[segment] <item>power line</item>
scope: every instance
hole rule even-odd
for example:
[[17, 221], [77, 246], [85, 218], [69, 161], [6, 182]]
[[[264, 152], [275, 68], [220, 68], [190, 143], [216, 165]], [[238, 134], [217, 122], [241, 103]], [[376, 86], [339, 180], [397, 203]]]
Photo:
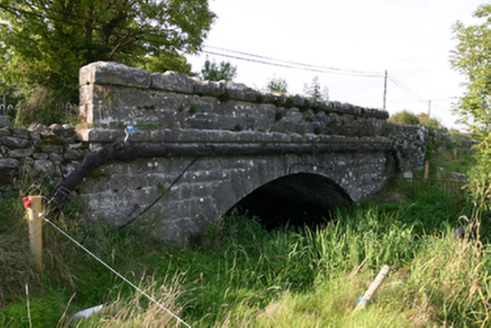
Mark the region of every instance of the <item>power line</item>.
[[[427, 105], [430, 100], [424, 97], [412, 90], [394, 77], [389, 75], [389, 81], [390, 81], [399, 88], [421, 103]], [[450, 110], [437, 105], [436, 106], [434, 102], [432, 102], [432, 109], [436, 109], [436, 111], [441, 113], [444, 114], [448, 113]]]
[[[267, 65], [280, 67], [314, 72], [318, 73], [329, 74], [343, 75], [360, 77], [377, 78], [382, 78], [384, 74], [341, 69], [324, 67], [316, 66], [307, 64], [276, 59], [269, 57], [262, 56], [250, 54], [246, 55], [254, 58], [248, 58], [242, 55], [240, 57], [239, 54], [247, 54], [245, 53], [229, 51], [238, 55], [233, 55], [214, 51], [202, 50], [201, 52], [206, 54], [245, 61]], [[258, 58], [260, 59], [253, 59]]]
[[410, 89], [393, 77], [391, 76], [389, 76], [389, 81], [390, 81], [395, 85], [405, 92], [410, 95], [415, 99], [422, 103], [426, 104], [428, 103], [428, 99], [427, 99]]
[[333, 71], [343, 73], [348, 73], [370, 77], [383, 77], [383, 73], [378, 72], [374, 71], [366, 71], [346, 69], [331, 67], [314, 65], [297, 62], [279, 59], [271, 57], [264, 56], [238, 51], [217, 47], [205, 45], [204, 47], [207, 48], [233, 53], [250, 57], [264, 59], [270, 61], [283, 63], [314, 69], [320, 70]]

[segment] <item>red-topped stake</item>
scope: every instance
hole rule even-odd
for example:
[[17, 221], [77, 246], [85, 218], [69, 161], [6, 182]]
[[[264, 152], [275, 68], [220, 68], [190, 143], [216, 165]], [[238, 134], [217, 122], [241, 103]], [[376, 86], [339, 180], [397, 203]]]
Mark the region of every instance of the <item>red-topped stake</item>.
[[23, 199], [24, 207], [27, 209], [31, 207], [32, 203], [31, 199], [28, 197], [24, 197]]

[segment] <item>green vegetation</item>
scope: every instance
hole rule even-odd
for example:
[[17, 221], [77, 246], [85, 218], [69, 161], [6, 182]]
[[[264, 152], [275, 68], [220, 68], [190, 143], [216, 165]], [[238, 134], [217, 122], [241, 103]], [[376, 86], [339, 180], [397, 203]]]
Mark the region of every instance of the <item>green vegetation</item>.
[[327, 87], [324, 87], [322, 91], [321, 92], [321, 87], [318, 76], [315, 76], [312, 80], [310, 84], [304, 84], [304, 94], [309, 97], [318, 102], [327, 102], [329, 99], [329, 91]]
[[267, 92], [284, 94], [288, 93], [288, 85], [285, 79], [281, 78], [274, 78], [270, 79], [266, 86], [266, 90]]
[[195, 104], [191, 105], [189, 111], [190, 115], [194, 115], [196, 113], [197, 109], [195, 105], [193, 105]]
[[388, 122], [396, 124], [418, 125], [422, 125], [434, 129], [442, 129], [446, 130], [442, 125], [440, 121], [434, 118], [430, 118], [427, 114], [421, 113], [416, 115], [405, 110], [397, 113], [389, 117]]
[[[140, 0], [132, 1], [115, 0], [53, 1], [32, 0], [0, 1], [0, 33], [2, 37], [0, 52], [0, 91], [24, 100], [23, 112], [38, 111], [45, 115], [37, 118], [37, 123], [41, 118], [45, 124], [63, 121], [63, 114], [59, 105], [67, 102], [76, 103], [78, 99], [78, 76], [80, 67], [95, 61], [114, 61], [127, 65], [141, 67], [149, 71], [158, 72], [169, 70], [189, 73], [191, 69], [184, 56], [185, 53], [195, 53], [200, 47], [215, 17], [209, 9], [207, 0], [152, 2]], [[31, 123], [30, 117], [37, 117], [37, 113], [24, 113], [20, 120], [24, 123]], [[47, 93], [51, 95], [44, 103], [39, 104], [37, 100], [43, 100], [42, 95]], [[47, 90], [40, 95], [39, 88]]]
[[[491, 208], [491, 115], [489, 94], [491, 83], [491, 68], [489, 64], [491, 57], [491, 30], [489, 23], [491, 16], [491, 3], [480, 5], [473, 16], [481, 20], [480, 24], [465, 27], [462, 22], [457, 22], [453, 29], [458, 43], [451, 62], [453, 68], [465, 76], [464, 85], [466, 89], [464, 95], [460, 97], [456, 109], [461, 118], [462, 122], [466, 124], [474, 139], [480, 142], [476, 147], [477, 151], [477, 164], [470, 174], [470, 189], [474, 194], [474, 199], [482, 199], [484, 208], [489, 213]], [[486, 221], [488, 225], [491, 221], [491, 217], [489, 214]]]
[[[208, 227], [207, 231], [192, 238], [186, 249], [169, 246], [149, 237], [149, 229], [143, 222], [120, 232], [103, 224], [93, 225], [81, 221], [82, 204], [72, 202], [66, 205], [63, 212], [45, 214], [85, 246], [193, 326], [333, 326], [337, 327], [390, 325], [395, 322], [400, 326], [473, 326], [488, 325], [490, 317], [491, 285], [487, 270], [491, 264], [489, 240], [490, 226], [481, 227], [481, 240], [476, 235], [472, 206], [467, 204], [464, 197], [409, 185], [404, 181], [395, 181], [385, 193], [380, 195], [379, 203], [362, 203], [357, 206], [336, 209], [336, 220], [329, 222], [323, 229], [297, 231], [282, 227], [269, 233], [256, 221], [246, 217], [227, 217]], [[106, 326], [136, 326], [162, 324], [174, 325], [175, 321], [161, 309], [148, 301], [48, 225], [43, 229], [44, 249], [44, 269], [41, 274], [30, 261], [23, 211], [19, 197], [13, 194], [0, 200], [0, 247], [2, 256], [0, 266], [0, 323], [7, 326], [28, 325], [27, 302], [28, 296], [31, 323], [37, 327], [52, 327], [58, 324], [69, 325], [71, 316], [77, 311], [105, 303], [105, 309], [90, 319], [70, 323], [83, 327]], [[353, 314], [352, 310], [358, 296], [363, 294], [381, 266], [389, 264], [393, 271], [367, 310]], [[469, 217], [468, 232], [469, 239], [457, 240], [453, 238], [453, 229], [467, 221], [458, 219], [462, 215]], [[395, 193], [401, 194], [402, 202], [387, 203], [382, 201]], [[47, 192], [33, 186], [26, 190], [20, 190], [19, 195]]]
[[230, 64], [230, 62], [223, 62], [223, 61], [218, 64], [215, 61], [211, 62], [207, 59], [204, 64], [204, 66], [201, 71], [201, 78], [205, 80], [215, 81], [219, 81], [223, 80], [228, 81], [232, 81], [236, 77], [237, 73], [237, 67]]
[[222, 93], [217, 96], [217, 98], [220, 102], [221, 103], [225, 103], [229, 101], [230, 101], [231, 97], [230, 96], [230, 92], [229, 94], [228, 90], [224, 90], [226, 91]]

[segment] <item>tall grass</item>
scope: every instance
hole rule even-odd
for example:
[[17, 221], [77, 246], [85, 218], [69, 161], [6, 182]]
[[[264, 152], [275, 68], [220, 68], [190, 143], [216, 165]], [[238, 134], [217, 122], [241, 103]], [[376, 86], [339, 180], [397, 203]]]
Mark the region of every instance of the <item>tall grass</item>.
[[[471, 206], [457, 207], [451, 195], [437, 193], [433, 190], [420, 191], [417, 198], [407, 185], [407, 203], [366, 203], [336, 210], [335, 219], [322, 228], [296, 230], [283, 228], [268, 233], [257, 221], [244, 217], [224, 218], [206, 232], [194, 238], [187, 249], [175, 248], [150, 239], [143, 227], [134, 226], [130, 231], [113, 231], [110, 227], [86, 224], [77, 217], [82, 208], [77, 204], [72, 204], [68, 211], [61, 215], [49, 214], [55, 222], [121, 273], [140, 285], [193, 326], [204, 327], [214, 326], [305, 327], [325, 326], [344, 327], [367, 326], [425, 326], [429, 325], [484, 326], [489, 325], [490, 291], [488, 274], [490, 249], [485, 239], [480, 242], [474, 239], [454, 240], [453, 229], [462, 223], [458, 218], [462, 215], [471, 215]], [[47, 226], [44, 231], [45, 251], [43, 272], [37, 272], [30, 263], [22, 212], [17, 198], [0, 200], [2, 279], [0, 318], [0, 325], [24, 326], [28, 323], [25, 283], [29, 284], [31, 321], [35, 326], [78, 325], [85, 326], [167, 326], [178, 325], [176, 321], [134, 291], [79, 249]], [[366, 311], [352, 312], [358, 296], [362, 295], [379, 270], [385, 264], [391, 265], [392, 273]], [[105, 310], [89, 319], [70, 321], [73, 312], [106, 303]]]

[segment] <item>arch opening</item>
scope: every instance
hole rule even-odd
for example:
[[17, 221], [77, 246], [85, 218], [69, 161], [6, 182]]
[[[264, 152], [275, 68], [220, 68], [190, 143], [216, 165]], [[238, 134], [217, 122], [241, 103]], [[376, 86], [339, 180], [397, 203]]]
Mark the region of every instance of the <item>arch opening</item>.
[[352, 201], [351, 197], [333, 180], [325, 176], [307, 173], [297, 173], [276, 179], [258, 188], [239, 201], [226, 214], [242, 214], [257, 217], [265, 228], [269, 231], [290, 226], [296, 228], [321, 226], [332, 219], [332, 211], [335, 207], [349, 205]]

